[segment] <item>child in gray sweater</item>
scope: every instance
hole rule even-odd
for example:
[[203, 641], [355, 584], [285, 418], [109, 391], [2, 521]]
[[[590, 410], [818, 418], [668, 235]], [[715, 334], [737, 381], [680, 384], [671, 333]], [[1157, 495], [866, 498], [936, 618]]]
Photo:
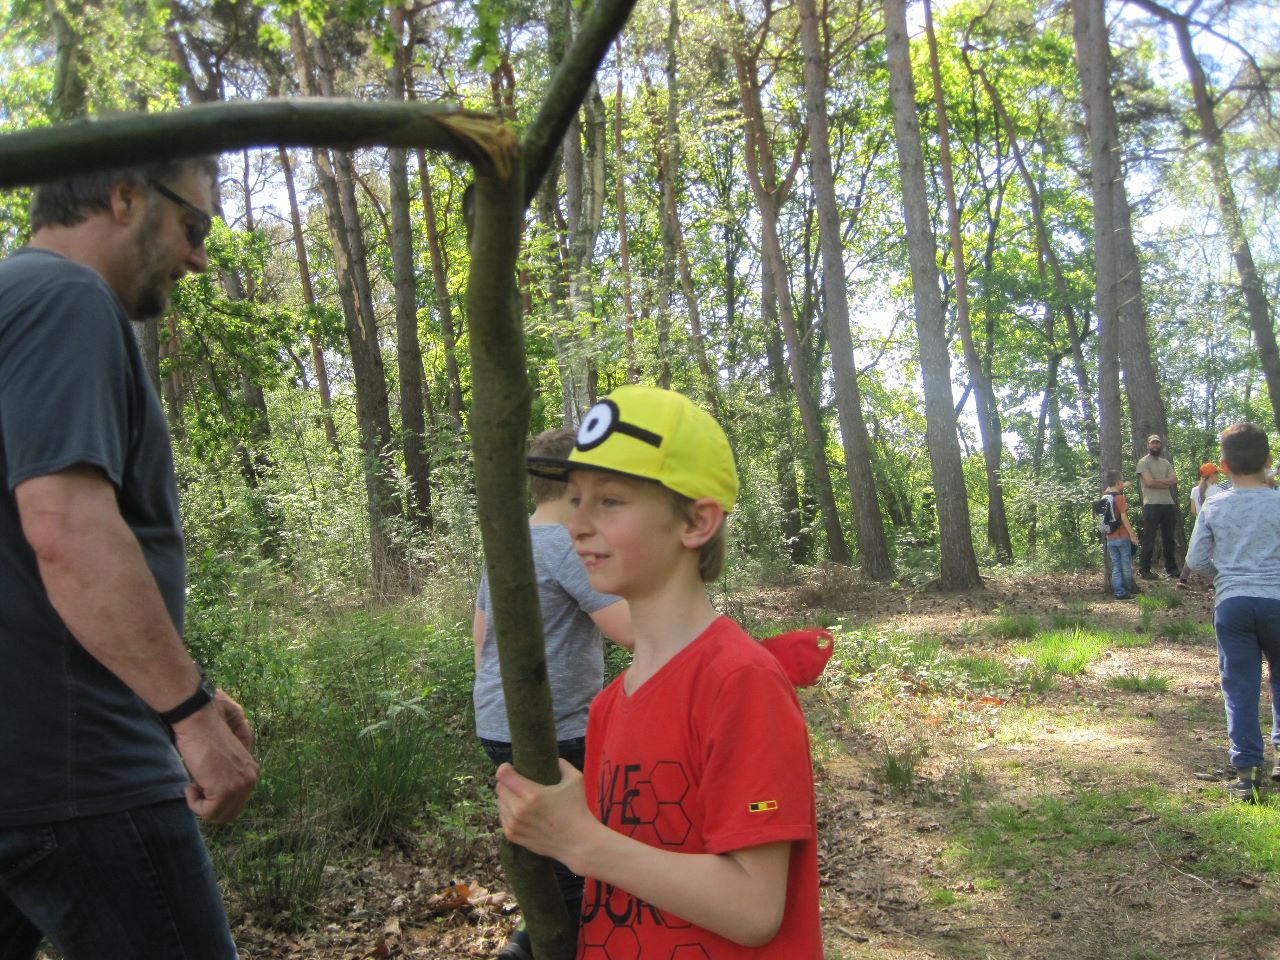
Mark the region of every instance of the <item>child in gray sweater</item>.
[[[1221, 467], [1233, 480], [1232, 488], [1208, 500], [1200, 510], [1185, 560], [1191, 568], [1215, 578], [1215, 629], [1230, 748], [1229, 757], [1240, 778], [1230, 787], [1234, 796], [1249, 803], [1259, 801], [1265, 750], [1259, 722], [1259, 694], [1262, 658], [1267, 660], [1272, 699], [1272, 741], [1280, 751], [1280, 493], [1266, 485], [1263, 472], [1272, 464], [1267, 434], [1252, 423], [1238, 423], [1221, 435]], [[1280, 758], [1278, 754], [1270, 779], [1280, 781]]]

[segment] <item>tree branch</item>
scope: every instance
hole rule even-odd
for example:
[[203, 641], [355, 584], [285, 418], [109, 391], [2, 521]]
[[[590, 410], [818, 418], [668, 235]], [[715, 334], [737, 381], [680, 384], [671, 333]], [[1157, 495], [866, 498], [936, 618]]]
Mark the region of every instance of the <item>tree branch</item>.
[[578, 33], [547, 88], [537, 115], [526, 132], [523, 142], [524, 174], [524, 206], [527, 210], [549, 168], [573, 117], [581, 105], [609, 48], [620, 33], [637, 0], [598, 0], [594, 7], [584, 20]]
[[440, 104], [406, 103], [372, 103], [340, 98], [294, 98], [247, 102], [203, 104], [163, 113], [129, 114], [22, 131], [0, 136], [0, 188], [49, 181], [78, 173], [261, 146], [333, 146], [345, 149], [374, 145], [423, 147], [448, 153], [506, 176], [510, 171], [512, 151], [518, 146], [513, 133], [497, 117]]

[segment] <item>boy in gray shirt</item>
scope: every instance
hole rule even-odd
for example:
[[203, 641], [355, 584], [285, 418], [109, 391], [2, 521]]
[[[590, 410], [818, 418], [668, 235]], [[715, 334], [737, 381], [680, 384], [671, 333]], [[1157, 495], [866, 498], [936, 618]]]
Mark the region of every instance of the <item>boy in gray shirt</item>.
[[[1265, 748], [1259, 726], [1259, 694], [1262, 658], [1267, 660], [1272, 699], [1272, 741], [1280, 751], [1280, 494], [1265, 483], [1264, 470], [1272, 464], [1266, 432], [1252, 423], [1238, 423], [1221, 435], [1221, 468], [1233, 479], [1232, 487], [1208, 500], [1200, 510], [1185, 560], [1192, 569], [1213, 576], [1216, 596], [1214, 623], [1219, 655], [1219, 666], [1227, 720], [1231, 762], [1240, 778], [1231, 788], [1232, 795], [1247, 802], [1258, 802]], [[1280, 759], [1278, 755], [1270, 779], [1280, 781]]]
[[[602, 633], [628, 649], [632, 645], [630, 616], [625, 600], [593, 590], [565, 526], [572, 511], [566, 483], [530, 475], [530, 487], [536, 507], [530, 519], [533, 558], [538, 587], [549, 681], [551, 688], [559, 755], [579, 769], [584, 766], [587, 717], [590, 701], [602, 690], [604, 670]], [[473, 694], [477, 737], [496, 767], [512, 760], [511, 739], [501, 680], [494, 627], [487, 615], [489, 596], [487, 576], [481, 576], [473, 624], [476, 672]], [[566, 458], [575, 444], [576, 432], [568, 427], [544, 431], [529, 443], [529, 455]], [[574, 924], [579, 920], [583, 879], [556, 862], [556, 878]], [[502, 960], [530, 960], [532, 954], [527, 935], [521, 927], [497, 955]]]

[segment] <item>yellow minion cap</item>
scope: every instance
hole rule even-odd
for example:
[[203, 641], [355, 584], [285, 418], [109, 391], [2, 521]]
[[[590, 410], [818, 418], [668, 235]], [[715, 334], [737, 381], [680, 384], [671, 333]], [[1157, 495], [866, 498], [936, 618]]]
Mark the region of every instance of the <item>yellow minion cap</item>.
[[589, 409], [578, 430], [576, 445], [565, 462], [530, 457], [530, 471], [546, 476], [565, 476], [571, 469], [593, 468], [656, 482], [690, 499], [713, 498], [730, 513], [735, 505], [739, 487], [733, 456], [725, 433], [712, 417], [678, 392], [652, 387], [624, 385]]

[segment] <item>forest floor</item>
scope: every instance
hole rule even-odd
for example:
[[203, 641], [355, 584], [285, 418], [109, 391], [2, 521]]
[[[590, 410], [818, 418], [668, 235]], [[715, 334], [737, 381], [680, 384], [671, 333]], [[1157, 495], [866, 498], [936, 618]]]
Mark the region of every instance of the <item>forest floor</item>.
[[[1280, 797], [1254, 808], [1229, 801], [1225, 793], [1225, 736], [1212, 631], [1212, 588], [1203, 579], [1176, 593], [1169, 582], [1145, 583], [1145, 602], [1116, 602], [1101, 591], [1099, 573], [1040, 575], [987, 581], [983, 590], [960, 593], [894, 590], [820, 572], [812, 579], [735, 598], [729, 611], [758, 629], [840, 620], [846, 629], [823, 681], [801, 694], [812, 732], [818, 793], [823, 922], [827, 958], [984, 958], [1158, 960], [1280, 957]], [[236, 918], [236, 933], [243, 958], [491, 958], [516, 920], [495, 855], [497, 820], [478, 785], [475, 800], [448, 830], [353, 863], [331, 866], [330, 896], [308, 928], [289, 935], [250, 915]], [[1107, 631], [1129, 639], [1109, 645], [1079, 673], [1019, 686], [1008, 678], [1029, 675], [1027, 641], [1000, 637], [998, 627], [1021, 615], [1041, 625]], [[859, 672], [853, 635], [903, 636], [940, 640], [938, 661], [925, 651], [904, 668]], [[972, 682], [959, 684], [940, 664], [966, 664]]]

